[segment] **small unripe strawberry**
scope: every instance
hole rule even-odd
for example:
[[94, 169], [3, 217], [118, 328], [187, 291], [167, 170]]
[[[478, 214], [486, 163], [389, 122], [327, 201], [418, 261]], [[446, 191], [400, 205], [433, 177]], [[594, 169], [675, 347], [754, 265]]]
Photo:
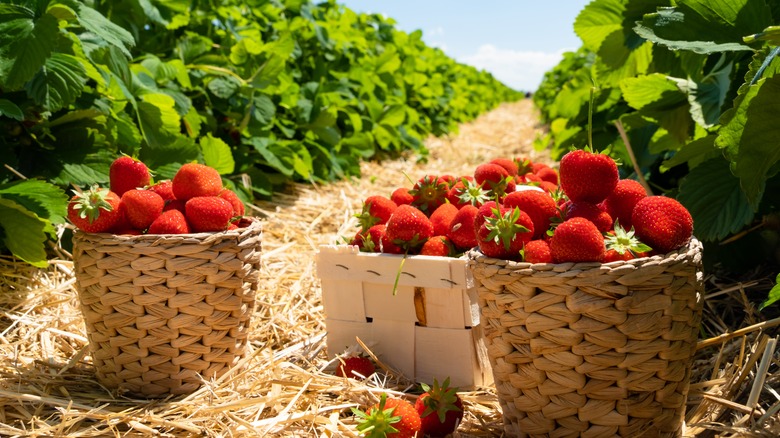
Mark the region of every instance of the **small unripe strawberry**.
[[193, 232], [223, 231], [227, 229], [230, 220], [233, 216], [233, 206], [226, 200], [217, 196], [203, 196], [189, 199], [185, 205], [185, 216]]

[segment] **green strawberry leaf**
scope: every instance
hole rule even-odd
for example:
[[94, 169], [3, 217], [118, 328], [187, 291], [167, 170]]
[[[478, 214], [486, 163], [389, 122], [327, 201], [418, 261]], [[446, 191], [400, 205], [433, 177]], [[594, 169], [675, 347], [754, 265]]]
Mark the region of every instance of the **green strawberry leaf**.
[[222, 175], [230, 174], [234, 172], [235, 166], [235, 162], [230, 148], [222, 139], [214, 137], [210, 134], [200, 139], [200, 144], [202, 151], [205, 164], [217, 170]]
[[24, 113], [16, 104], [9, 100], [5, 99], [0, 99], [0, 116], [3, 116], [14, 119], [21, 122], [24, 118]]
[[57, 42], [59, 29], [58, 20], [52, 15], [47, 13], [37, 18], [33, 9], [18, 5], [5, 4], [0, 6], [0, 46], [5, 47], [0, 54], [0, 85], [7, 91], [14, 91], [19, 89], [39, 71], [49, 57]]
[[128, 58], [132, 57], [126, 46], [134, 46], [135, 42], [131, 33], [113, 22], [97, 11], [85, 5], [81, 2], [67, 2], [76, 9], [78, 22], [87, 30], [98, 36], [110, 44], [120, 49]]
[[180, 134], [180, 117], [175, 108], [175, 102], [173, 98], [166, 94], [160, 93], [151, 93], [142, 95], [142, 100], [137, 102], [138, 121], [142, 134], [148, 145], [152, 148], [159, 148], [173, 143]]
[[749, 51], [753, 49], [742, 43], [744, 35], [755, 34], [770, 25], [771, 12], [764, 2], [749, 0], [686, 0], [677, 2], [677, 7], [660, 8], [656, 13], [646, 14], [634, 29], [639, 36], [658, 44], [666, 46], [673, 50], [688, 50], [703, 54], [733, 51]]
[[716, 140], [716, 145], [726, 150], [732, 162], [733, 173], [737, 176], [751, 206], [756, 209], [762, 197], [767, 176], [774, 165], [780, 161], [780, 126], [774, 116], [780, 109], [780, 74], [769, 78], [759, 80], [757, 84], [753, 85], [735, 101], [734, 111], [730, 112], [728, 122], [723, 125]]
[[690, 212], [694, 222], [694, 234], [703, 241], [719, 241], [731, 234], [736, 233], [753, 220], [754, 213], [749, 204], [745, 194], [740, 187], [739, 180], [733, 177], [729, 168], [729, 162], [720, 158], [716, 158], [707, 161], [692, 169], [680, 184], [679, 194], [677, 198]]
[[14, 182], [0, 186], [0, 197], [11, 200], [27, 209], [41, 218], [46, 218], [55, 224], [64, 223], [67, 210], [68, 195], [59, 187], [45, 181], [32, 179]]
[[4, 232], [3, 243], [11, 253], [33, 266], [44, 268], [48, 266], [44, 243], [48, 240], [47, 233], [53, 233], [53, 228], [50, 222], [39, 217], [22, 206], [8, 199], [0, 198], [0, 225]]
[[86, 79], [86, 70], [76, 57], [60, 53], [54, 53], [45, 62], [43, 68], [39, 70], [27, 84], [26, 88], [29, 95], [36, 103], [55, 112], [73, 103], [82, 93]]
[[776, 283], [769, 292], [766, 300], [761, 303], [758, 310], [762, 310], [768, 307], [778, 301], [780, 301], [780, 274], [778, 274], [776, 278]]

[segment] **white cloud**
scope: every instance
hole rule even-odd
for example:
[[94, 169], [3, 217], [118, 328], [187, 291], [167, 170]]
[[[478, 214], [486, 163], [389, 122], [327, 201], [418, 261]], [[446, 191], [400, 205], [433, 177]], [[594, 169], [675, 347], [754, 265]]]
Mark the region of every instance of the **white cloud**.
[[560, 62], [563, 53], [575, 49], [566, 49], [553, 53], [533, 51], [519, 51], [498, 48], [489, 44], [479, 47], [476, 53], [460, 57], [458, 61], [492, 73], [494, 77], [508, 86], [521, 91], [535, 91], [540, 84], [545, 73]]
[[444, 35], [445, 33], [443, 26], [439, 26], [424, 32], [425, 37], [440, 36]]

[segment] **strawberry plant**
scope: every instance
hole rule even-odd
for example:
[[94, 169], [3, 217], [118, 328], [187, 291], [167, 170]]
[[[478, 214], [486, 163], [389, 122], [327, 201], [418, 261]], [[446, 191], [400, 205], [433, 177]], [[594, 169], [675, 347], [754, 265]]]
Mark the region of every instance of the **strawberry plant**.
[[379, 15], [356, 14], [331, 0], [319, 3], [291, 0], [248, 4], [237, 0], [192, 2], [81, 2], [69, 0], [23, 0], [0, 4], [0, 159], [0, 228], [3, 232], [0, 248], [31, 263], [46, 265], [45, 241], [55, 239], [54, 226], [64, 223], [63, 199], [69, 186], [109, 185], [112, 160], [121, 153], [140, 159], [155, 170], [157, 180], [171, 179], [183, 163], [198, 162], [214, 168], [243, 201], [269, 196], [292, 181], [329, 181], [360, 174], [359, 160], [392, 156], [411, 150], [427, 155], [421, 139], [431, 134], [442, 135], [500, 103], [522, 97], [487, 74], [457, 62], [423, 43], [421, 32], [405, 33], [394, 28], [394, 22]]
[[[695, 0], [668, 1], [596, 0], [586, 5], [575, 20], [574, 29], [583, 42], [578, 51], [565, 54], [562, 61], [547, 73], [533, 99], [550, 128], [549, 135], [538, 139], [537, 147], [550, 147], [555, 159], [560, 159], [572, 145], [592, 145], [596, 151], [605, 151], [620, 162], [620, 178], [643, 182], [648, 194], [672, 196], [686, 207], [696, 224], [696, 236], [703, 241], [705, 268], [709, 271], [722, 268], [738, 272], [769, 260], [779, 265], [777, 231], [773, 217], [777, 216], [780, 156], [780, 125], [772, 121], [780, 95], [778, 31], [775, 25], [780, 17], [780, 2], [743, 0], [711, 2]], [[631, 227], [625, 210], [617, 213], [612, 205], [610, 213], [619, 215], [621, 224]]]

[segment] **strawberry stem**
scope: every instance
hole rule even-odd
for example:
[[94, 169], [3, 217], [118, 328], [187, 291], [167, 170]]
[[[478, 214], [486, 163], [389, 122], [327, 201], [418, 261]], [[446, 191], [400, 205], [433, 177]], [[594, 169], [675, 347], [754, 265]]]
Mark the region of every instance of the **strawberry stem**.
[[394, 297], [397, 293], [397, 289], [403, 267], [408, 254], [408, 248], [406, 253], [404, 253], [404, 254], [398, 269], [396, 275], [393, 286], [392, 294]]

